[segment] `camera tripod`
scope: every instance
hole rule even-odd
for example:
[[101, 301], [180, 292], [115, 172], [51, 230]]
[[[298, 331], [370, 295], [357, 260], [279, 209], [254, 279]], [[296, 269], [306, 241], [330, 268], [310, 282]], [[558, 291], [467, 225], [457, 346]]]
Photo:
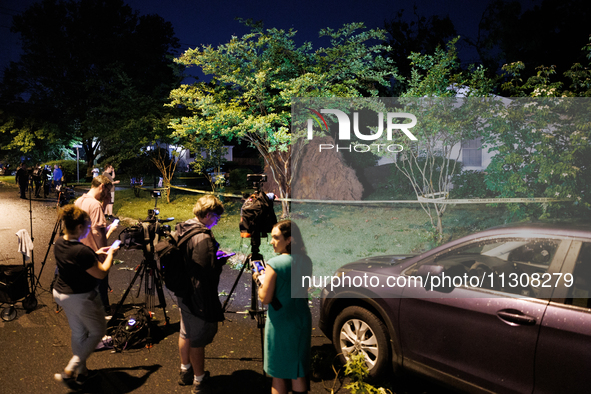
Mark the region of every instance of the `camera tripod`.
[[[58, 214], [58, 219], [57, 219], [53, 229], [45, 256], [42, 262], [41, 268], [38, 275], [37, 280], [34, 287], [33, 294], [39, 285], [40, 278], [44, 268], [52, 245], [54, 245], [55, 237], [61, 233], [62, 229], [62, 224]], [[62, 201], [62, 194], [67, 189], [64, 187], [57, 193], [57, 211], [59, 212], [60, 207], [64, 205], [59, 203]]]
[[59, 216], [55, 224], [49, 241], [48, 248], [46, 252], [45, 256], [41, 264], [41, 266], [33, 292], [35, 292], [39, 284], [41, 277], [41, 275], [46, 264], [47, 258], [51, 249], [52, 245], [54, 245], [54, 243], [56, 235], [60, 234], [62, 229], [62, 225]]
[[[235, 290], [246, 267], [250, 267], [252, 265], [252, 261], [263, 261], [263, 257], [260, 253], [260, 233], [253, 234], [251, 240], [251, 254], [247, 255], [244, 260], [240, 271], [229, 293], [222, 306], [223, 311], [226, 312], [231, 298]], [[261, 341], [263, 338], [263, 334], [262, 329], [264, 328], [265, 320], [264, 318], [266, 310], [259, 306], [260, 304], [258, 298], [258, 286], [254, 278], [251, 281], [251, 305], [249, 310], [249, 314], [257, 323], [257, 328], [261, 329]]]
[[[251, 304], [248, 312], [252, 320], [255, 320], [260, 333], [261, 353], [261, 358], [264, 362], [264, 337], [265, 317], [266, 309], [264, 309], [258, 299], [258, 286], [253, 277], [251, 280]], [[222, 306], [224, 313], [237, 313], [235, 312], [227, 311], [230, 299], [235, 290], [246, 267], [250, 267], [253, 261], [263, 261], [263, 257], [260, 253], [259, 249], [260, 245], [260, 233], [253, 234], [251, 240], [251, 254], [245, 257], [240, 271], [229, 293]], [[263, 369], [263, 373], [266, 377], [266, 374]]]
[[[168, 325], [170, 320], [166, 313], [166, 302], [162, 286], [163, 281], [161, 273], [154, 258], [154, 252], [148, 252], [144, 249], [144, 259], [136, 270], [136, 272], [133, 278], [120, 301], [117, 305], [113, 313], [113, 316], [117, 316], [122, 307], [134, 284], [139, 277], [140, 285], [138, 289], [136, 298], [139, 297], [142, 280], [144, 283], [145, 305], [146, 309], [151, 310], [158, 307], [162, 308], [165, 319], [165, 324]], [[159, 304], [155, 306], [155, 298], [156, 294], [158, 297]]]
[[[143, 240], [142, 249], [144, 257], [123, 296], [113, 312], [113, 316], [117, 316], [137, 279], [140, 280], [136, 298], [139, 297], [142, 281], [144, 282], [145, 308], [151, 310], [158, 307], [162, 308], [165, 320], [165, 324], [168, 325], [170, 320], [166, 313], [166, 302], [163, 287], [163, 281], [162, 274], [155, 259], [155, 252], [154, 247], [157, 242], [156, 240], [160, 232], [160, 224], [174, 220], [174, 218], [160, 219], [158, 217], [159, 211], [157, 207], [157, 201], [160, 194], [153, 191], [152, 196], [156, 198], [154, 209], [148, 210], [148, 216], [146, 220], [140, 223], [143, 230]], [[159, 305], [155, 305], [155, 298], [156, 294], [158, 297]]]

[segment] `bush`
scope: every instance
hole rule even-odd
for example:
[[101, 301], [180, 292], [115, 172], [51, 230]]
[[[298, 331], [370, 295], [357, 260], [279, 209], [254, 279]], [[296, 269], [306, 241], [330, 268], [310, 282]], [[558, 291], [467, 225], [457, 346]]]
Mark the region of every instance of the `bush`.
[[[67, 183], [75, 183], [77, 180], [77, 164], [76, 160], [57, 160], [53, 161], [47, 162], [42, 165], [46, 165], [50, 166], [52, 173], [55, 164], [62, 167], [62, 171]], [[80, 171], [81, 179], [84, 180], [86, 175], [86, 161], [79, 161], [78, 164]]]
[[451, 190], [450, 197], [458, 199], [463, 198], [491, 198], [495, 197], [495, 193], [487, 188], [485, 180], [486, 176], [485, 172], [467, 170], [454, 175], [452, 182], [453, 184], [453, 189]]
[[240, 189], [244, 189], [248, 187], [247, 179], [247, 175], [253, 171], [247, 168], [238, 168], [230, 171], [229, 176], [230, 185], [235, 188]]

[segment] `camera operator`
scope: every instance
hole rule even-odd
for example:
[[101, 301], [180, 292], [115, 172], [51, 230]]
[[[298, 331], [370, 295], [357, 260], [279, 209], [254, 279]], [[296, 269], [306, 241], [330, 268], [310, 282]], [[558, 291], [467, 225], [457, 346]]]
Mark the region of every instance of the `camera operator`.
[[[265, 304], [270, 304], [275, 296], [283, 306], [277, 310], [273, 307], [269, 307], [265, 327], [264, 350], [264, 371], [272, 377], [272, 394], [280, 394], [287, 393], [287, 381], [291, 380], [293, 393], [307, 393], [307, 381], [306, 377], [310, 368], [311, 357], [310, 353], [311, 345], [311, 314], [308, 306], [307, 289], [301, 287], [301, 282], [298, 278], [312, 275], [312, 263], [307, 254], [299, 228], [295, 223], [289, 220], [277, 222], [273, 228], [271, 234], [271, 244], [278, 255], [268, 261], [265, 271], [265, 279], [258, 291], [259, 299]], [[296, 294], [292, 294], [292, 287]]]
[[32, 179], [34, 186], [34, 194], [36, 198], [40, 197], [41, 182], [42, 170], [39, 163], [38, 163], [33, 167], [32, 174]]
[[[70, 388], [83, 384], [88, 377], [88, 370], [86, 366], [86, 360], [93, 352], [106, 331], [106, 325], [101, 303], [97, 295], [96, 286], [96, 278], [104, 278], [112, 265], [113, 258], [118, 248], [102, 248], [95, 252], [90, 248], [79, 241], [89, 234], [91, 226], [90, 216], [80, 208], [73, 205], [67, 205], [63, 210], [60, 218], [64, 223], [65, 234], [56, 241], [54, 250], [58, 271], [53, 290], [53, 296], [57, 304], [64, 309], [72, 332], [71, 337], [71, 343], [73, 356], [63, 371], [54, 375], [55, 380], [62, 382]], [[104, 262], [98, 260], [99, 255], [105, 257]]]
[[44, 195], [44, 199], [48, 197], [50, 193], [50, 185], [51, 187], [50, 177], [52, 173], [48, 165], [45, 165], [43, 169], [42, 170], [41, 176], [42, 186]]
[[[218, 295], [218, 286], [223, 266], [227, 259], [217, 259], [218, 244], [209, 230], [195, 235], [186, 243], [184, 251], [186, 268], [191, 279], [192, 287], [183, 297], [178, 296], [178, 304], [181, 311], [179, 345], [179, 350], [181, 361], [181, 368], [178, 385], [193, 385], [192, 393], [204, 393], [211, 392], [209, 373], [204, 370], [205, 346], [212, 343], [218, 329], [218, 322], [224, 321], [224, 314]], [[193, 209], [195, 217], [182, 223], [177, 224], [176, 231], [179, 237], [196, 227], [203, 227], [210, 230], [216, 225], [224, 211], [223, 203], [213, 195], [206, 195], [198, 200]]]
[[[91, 222], [91, 233], [81, 241], [95, 251], [107, 246], [107, 240], [117, 227], [116, 223], [108, 226], [103, 210], [102, 201], [106, 200], [113, 186], [109, 179], [104, 176], [100, 175], [92, 179], [91, 185], [91, 189], [76, 200], [75, 205], [89, 214]], [[108, 294], [108, 275], [99, 280], [99, 291], [100, 297], [107, 315], [111, 315]], [[104, 260], [104, 256], [100, 257]]]
[[26, 199], [26, 193], [29, 183], [29, 174], [26, 163], [23, 162], [17, 171], [15, 175], [15, 182], [19, 185], [20, 193], [20, 199]]

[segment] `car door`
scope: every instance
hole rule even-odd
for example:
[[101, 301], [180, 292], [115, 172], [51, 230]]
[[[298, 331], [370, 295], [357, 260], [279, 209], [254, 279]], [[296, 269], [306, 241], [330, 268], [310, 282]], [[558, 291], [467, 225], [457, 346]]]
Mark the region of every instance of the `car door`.
[[[534, 386], [534, 365], [536, 346], [541, 322], [548, 303], [543, 297], [549, 290], [530, 285], [533, 276], [559, 270], [565, 256], [569, 242], [557, 239], [537, 238], [500, 238], [474, 241], [467, 245], [461, 245], [436, 257], [432, 260], [418, 263], [442, 267], [448, 278], [453, 278], [455, 284], [443, 292], [432, 290], [419, 286], [407, 286], [404, 290], [400, 311], [400, 328], [402, 352], [408, 367], [432, 374], [439, 374], [442, 379], [455, 380], [456, 385], [474, 385], [496, 392], [521, 393], [531, 393]], [[417, 275], [420, 270], [414, 269], [409, 271], [409, 276]]]
[[541, 327], [535, 363], [535, 388], [534, 393], [587, 393], [591, 391], [591, 375], [588, 370], [591, 362], [591, 243], [575, 239], [572, 244], [561, 271], [563, 275], [562, 280], [558, 285], [544, 316]]

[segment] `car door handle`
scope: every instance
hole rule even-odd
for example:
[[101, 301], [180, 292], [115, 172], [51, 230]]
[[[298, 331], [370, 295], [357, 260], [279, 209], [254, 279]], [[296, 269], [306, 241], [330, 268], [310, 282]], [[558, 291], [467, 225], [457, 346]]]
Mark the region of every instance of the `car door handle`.
[[503, 320], [513, 323], [525, 325], [533, 325], [536, 323], [536, 319], [532, 317], [525, 315], [518, 311], [514, 310], [502, 310], [497, 312], [497, 315]]

